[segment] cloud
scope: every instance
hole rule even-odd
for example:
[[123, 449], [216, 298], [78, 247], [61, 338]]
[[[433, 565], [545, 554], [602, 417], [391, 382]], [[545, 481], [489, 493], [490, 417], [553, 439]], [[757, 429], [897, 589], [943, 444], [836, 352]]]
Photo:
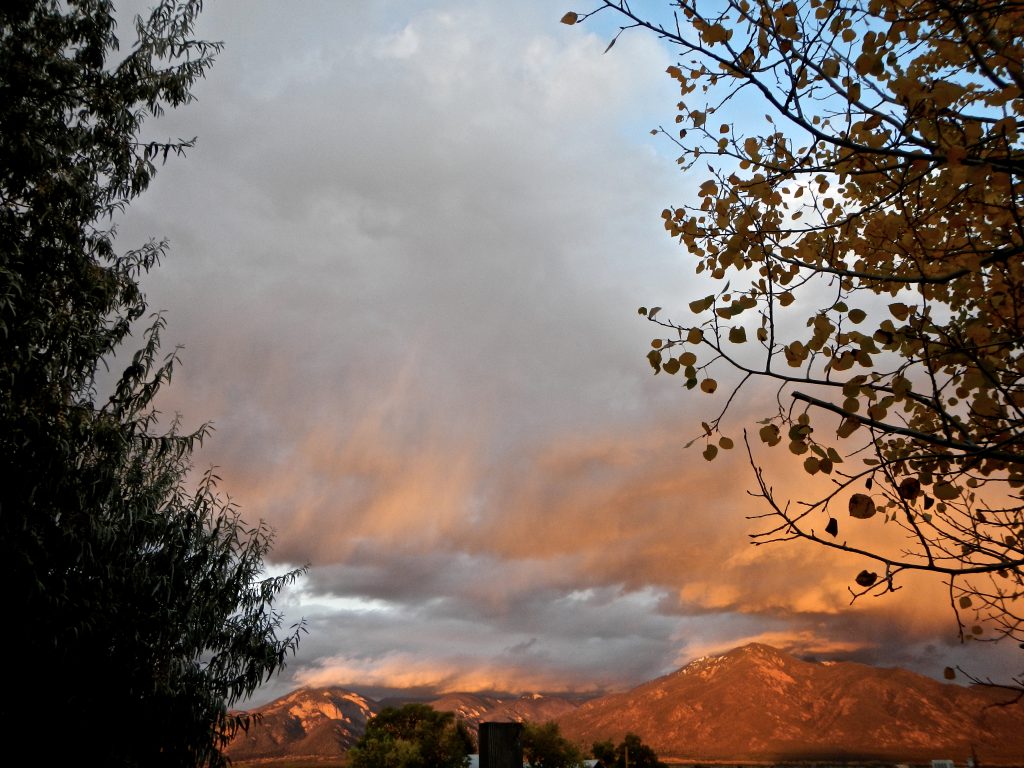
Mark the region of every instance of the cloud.
[[[663, 72], [674, 58], [650, 36], [625, 34], [606, 56], [607, 36], [561, 24], [546, 2], [308, 2], [301, 11], [252, 0], [244, 12], [211, 4], [199, 30], [228, 44], [194, 104], [153, 125], [154, 135], [200, 136], [188, 161], [169, 164], [121, 224], [122, 243], [168, 235], [172, 253], [145, 284], [153, 308], [169, 312], [168, 343], [184, 342], [183, 364], [161, 407], [193, 424], [211, 418], [218, 429], [197, 460], [215, 465], [248, 516], [266, 518], [277, 530], [275, 561], [312, 564], [309, 576], [285, 604], [289, 617], [308, 616], [310, 632], [275, 691], [299, 682], [554, 690], [623, 687], [668, 671], [692, 653], [763, 637], [803, 652], [922, 659], [950, 627], [941, 595], [849, 605], [847, 586], [861, 564], [805, 546], [750, 547], [753, 476], [739, 447], [711, 464], [683, 448], [718, 401], [680, 391], [678, 380], [652, 375], [643, 358], [653, 333], [635, 311], [640, 304], [681, 305], [708, 292], [677, 245], [663, 236], [659, 213], [689, 190], [672, 165], [672, 147], [646, 134], [673, 113], [679, 90]], [[779, 492], [807, 482], [798, 469], [767, 455]], [[762, 407], [756, 395], [746, 394], [733, 424]]]
[[[650, 610], [656, 596], [609, 589], [565, 592], [548, 586], [506, 597], [499, 609], [489, 611], [483, 594], [458, 595], [397, 605], [390, 611], [347, 614], [343, 629], [339, 620], [332, 630], [358, 640], [333, 651], [318, 647], [313, 662], [302, 662], [292, 677], [303, 684], [342, 684], [362, 690], [399, 688], [411, 685], [436, 691], [479, 690], [514, 692], [619, 689], [665, 671], [660, 664], [660, 650], [669, 642], [675, 622]], [[318, 619], [313, 620], [311, 631], [323, 638]]]
[[[321, 660], [319, 668], [306, 671], [298, 679], [302, 684], [312, 686], [341, 684], [350, 686], [383, 689], [423, 689], [440, 693], [462, 691], [479, 691], [514, 692], [546, 690], [545, 686], [557, 681], [534, 663], [518, 666], [501, 666], [500, 660], [475, 664], [463, 658], [425, 657], [418, 654], [399, 654], [391, 653], [382, 658], [368, 660], [343, 657], [331, 657]], [[557, 690], [566, 690], [568, 686], [563, 682]]]

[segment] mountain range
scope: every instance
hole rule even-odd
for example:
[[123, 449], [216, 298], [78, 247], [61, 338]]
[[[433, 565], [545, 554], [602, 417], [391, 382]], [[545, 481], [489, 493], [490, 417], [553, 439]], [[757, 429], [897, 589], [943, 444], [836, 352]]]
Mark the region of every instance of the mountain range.
[[[281, 759], [315, 761], [340, 760], [364, 732], [367, 720], [387, 706], [398, 706], [414, 699], [391, 697], [384, 701], [374, 701], [342, 687], [301, 688], [250, 712], [258, 717], [247, 733], [240, 733], [229, 746], [228, 755], [236, 762], [277, 760]], [[430, 700], [415, 699], [440, 711], [451, 711], [475, 733], [480, 722], [544, 722], [557, 719], [575, 710], [582, 701], [579, 697], [532, 695], [504, 697], [474, 693], [449, 693]]]
[[[992, 687], [948, 685], [902, 669], [873, 667], [856, 663], [805, 661], [763, 644], [750, 644], [718, 656], [703, 657], [672, 673], [625, 692], [584, 700], [576, 697], [533, 694], [517, 698], [453, 692], [426, 702], [436, 709], [455, 712], [473, 731], [481, 721], [558, 721], [564, 735], [585, 747], [608, 738], [618, 743], [627, 731], [636, 733], [664, 759], [683, 761], [757, 761], [761, 762], [870, 761], [893, 763], [951, 759], [961, 766], [971, 759], [978, 765], [1024, 765], [1024, 702], [1014, 702], [1014, 692]], [[278, 758], [340, 760], [365, 729], [366, 721], [386, 705], [340, 687], [298, 690], [253, 711], [261, 719], [229, 746], [228, 755], [236, 761]]]

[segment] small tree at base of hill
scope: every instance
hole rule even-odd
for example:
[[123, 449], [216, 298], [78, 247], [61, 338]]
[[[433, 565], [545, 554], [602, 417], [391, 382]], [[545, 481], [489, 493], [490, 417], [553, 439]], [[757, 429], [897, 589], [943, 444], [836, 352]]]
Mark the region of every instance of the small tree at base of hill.
[[594, 743], [591, 750], [594, 758], [600, 760], [606, 768], [665, 768], [665, 764], [659, 761], [656, 754], [652, 748], [644, 743], [638, 735], [631, 733], [627, 733], [624, 738], [617, 746], [610, 740]]
[[592, 756], [608, 768], [614, 765], [616, 760], [615, 745], [612, 740], [605, 740], [600, 742], [594, 742], [591, 749]]
[[582, 764], [582, 753], [573, 743], [562, 736], [558, 724], [551, 721], [541, 724], [525, 723], [521, 738], [524, 759], [531, 768], [580, 768]]
[[[629, 2], [605, 0], [561, 19], [570, 25], [607, 11], [623, 21], [620, 31], [643, 29], [678, 47], [680, 60], [667, 70], [681, 92], [675, 129], [655, 129], [677, 145], [681, 169], [696, 176], [691, 197], [663, 213], [665, 229], [687, 249], [706, 287], [681, 310], [639, 309], [658, 329], [647, 356], [654, 371], [681, 379], [687, 390], [719, 397], [694, 439], [710, 462], [744, 439], [765, 513], [755, 543], [801, 540], [856, 555], [863, 567], [849, 578], [852, 597], [898, 590], [903, 573], [918, 571], [937, 574], [948, 583], [951, 606], [963, 638], [1024, 640], [1024, 182], [1024, 6], [1018, 0], [874, 0], [844, 3], [833, 0], [678, 0], [664, 16], [640, 15]], [[792, 453], [798, 471], [817, 476], [812, 495], [792, 503], [773, 491], [754, 446]], [[742, 390], [748, 402], [760, 383], [764, 418], [737, 429], [724, 418]]]
[[386, 708], [367, 723], [366, 730], [349, 754], [351, 768], [464, 768], [469, 762], [468, 756], [473, 748], [473, 739], [465, 725], [450, 712], [438, 712], [427, 705], [413, 703], [397, 708]]

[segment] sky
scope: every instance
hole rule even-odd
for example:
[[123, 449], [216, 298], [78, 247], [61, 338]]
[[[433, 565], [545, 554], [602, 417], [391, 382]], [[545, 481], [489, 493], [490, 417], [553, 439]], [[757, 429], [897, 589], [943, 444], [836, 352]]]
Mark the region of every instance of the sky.
[[[660, 211], [693, 195], [699, 181], [677, 171], [672, 145], [649, 131], [673, 121], [679, 92], [664, 70], [677, 60], [670, 48], [639, 32], [623, 35], [607, 54], [612, 25], [560, 25], [566, 7], [546, 0], [309, 0], [294, 2], [207, 2], [197, 34], [226, 44], [193, 104], [146, 125], [147, 140], [199, 136], [187, 159], [169, 162], [119, 225], [123, 247], [166, 236], [169, 255], [142, 283], [152, 309], [166, 312], [165, 346], [183, 345], [181, 366], [159, 406], [193, 427], [210, 420], [216, 430], [195, 458], [198, 469], [216, 465], [222, 488], [253, 522], [262, 517], [276, 529], [271, 571], [309, 564], [308, 573], [280, 599], [286, 625], [304, 617], [308, 631], [286, 669], [249, 700], [254, 706], [301, 685], [340, 685], [380, 697], [398, 689], [592, 693], [630, 688], [702, 656], [757, 640], [803, 655], [906, 667], [937, 677], [949, 663], [996, 677], [1017, 671], [1008, 645], [961, 644], [941, 585], [922, 576], [893, 596], [850, 603], [849, 584], [867, 563], [798, 544], [751, 547], [754, 476], [745, 456], [737, 449], [709, 464], [687, 443], [722, 402], [653, 374], [645, 358], [653, 332], [636, 310], [640, 305], [678, 308], [709, 293], [683, 249], [663, 234]], [[782, 493], [797, 493], [807, 481], [799, 463], [764, 457], [771, 482]], [[725, 424], [734, 431], [770, 410], [772, 393], [750, 389]]]

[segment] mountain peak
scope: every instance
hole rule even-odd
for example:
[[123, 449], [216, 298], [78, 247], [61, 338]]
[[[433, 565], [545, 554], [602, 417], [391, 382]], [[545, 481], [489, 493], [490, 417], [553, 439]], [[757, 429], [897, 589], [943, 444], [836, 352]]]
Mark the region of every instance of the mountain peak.
[[580, 743], [622, 738], [626, 730], [634, 730], [662, 756], [676, 759], [785, 761], [832, 760], [919, 762], [949, 755], [960, 764], [972, 756], [972, 748], [987, 763], [1019, 764], [1019, 755], [1024, 754], [1024, 707], [993, 707], [1008, 696], [993, 689], [978, 690], [947, 684], [904, 670], [883, 669], [857, 664], [823, 664], [804, 661], [763, 643], [751, 643], [722, 654], [698, 658], [676, 672], [644, 684], [628, 692], [593, 701], [560, 720], [564, 734]]
[[737, 655], [757, 656], [784, 660], [795, 659], [792, 655], [773, 646], [759, 642], [751, 642], [733, 649], [722, 655], [728, 656]]
[[678, 671], [682, 674], [699, 674], [705, 677], [718, 669], [739, 661], [751, 659], [764, 663], [782, 666], [797, 659], [778, 649], [763, 643], [752, 642], [719, 654], [706, 655], [694, 659]]
[[227, 749], [233, 760], [240, 760], [317, 755], [335, 756], [344, 754], [365, 730], [366, 722], [380, 710], [379, 705], [352, 691], [338, 686], [321, 688], [300, 688], [254, 710], [260, 718], [246, 731], [239, 731]]

